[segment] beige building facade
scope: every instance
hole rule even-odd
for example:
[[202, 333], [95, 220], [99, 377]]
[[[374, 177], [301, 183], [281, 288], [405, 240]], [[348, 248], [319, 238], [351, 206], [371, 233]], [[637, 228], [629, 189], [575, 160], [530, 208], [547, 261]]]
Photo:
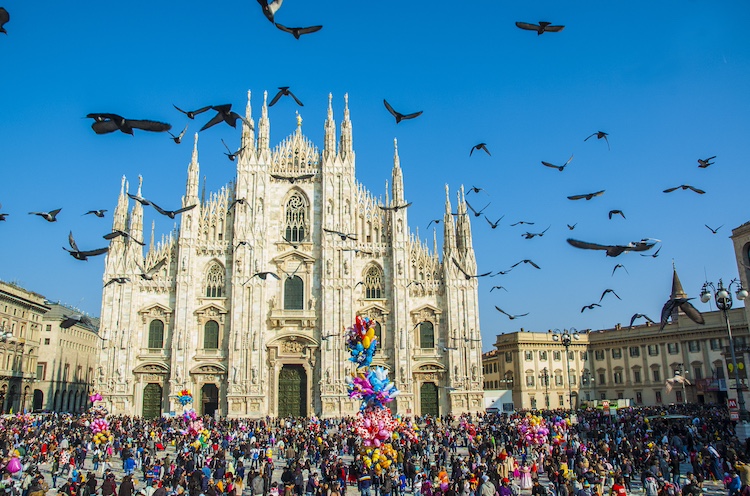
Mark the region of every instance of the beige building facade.
[[31, 411], [36, 377], [36, 366], [38, 357], [40, 328], [43, 316], [49, 309], [43, 296], [24, 289], [14, 284], [0, 281], [0, 413]]

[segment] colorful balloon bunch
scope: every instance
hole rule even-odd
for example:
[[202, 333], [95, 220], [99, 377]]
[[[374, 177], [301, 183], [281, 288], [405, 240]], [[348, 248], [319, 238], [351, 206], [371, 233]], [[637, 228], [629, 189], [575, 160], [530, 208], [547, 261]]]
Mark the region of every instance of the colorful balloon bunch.
[[184, 406], [190, 403], [192, 403], [193, 399], [193, 397], [191, 391], [187, 389], [182, 389], [177, 396], [178, 401]]
[[197, 419], [197, 415], [194, 409], [189, 409], [183, 413], [183, 418], [185, 422], [189, 422], [194, 421]]
[[393, 432], [399, 427], [399, 421], [392, 416], [390, 409], [386, 408], [377, 408], [375, 409], [369, 409], [359, 412], [355, 421], [355, 431], [362, 440], [364, 446], [369, 447], [373, 446], [379, 447], [384, 443], [391, 440]]
[[535, 415], [528, 414], [520, 420], [516, 426], [520, 437], [524, 441], [528, 444], [535, 445], [541, 445], [547, 443], [550, 432], [545, 420], [542, 417]]
[[372, 407], [383, 408], [385, 404], [391, 402], [400, 393], [394, 383], [388, 379], [388, 371], [382, 367], [374, 367], [366, 373], [362, 373], [347, 380], [350, 398], [354, 399], [358, 399], [362, 401], [361, 409]]
[[346, 338], [347, 336], [347, 346], [350, 352], [351, 356], [349, 360], [357, 364], [357, 368], [368, 367], [372, 362], [373, 357], [377, 347], [377, 338], [375, 335], [375, 322], [366, 317], [356, 316], [355, 325], [347, 329]]
[[102, 398], [101, 394], [97, 392], [98, 393], [94, 393], [89, 396], [89, 400], [93, 403], [97, 401], [102, 401], [103, 398]]
[[387, 471], [391, 465], [396, 462], [397, 454], [390, 444], [386, 444], [378, 448], [364, 450], [363, 458], [364, 464], [368, 469], [373, 468], [378, 477], [384, 470]]
[[97, 418], [91, 422], [90, 426], [91, 432], [96, 433], [107, 432], [109, 429], [109, 424], [107, 420], [103, 418]]

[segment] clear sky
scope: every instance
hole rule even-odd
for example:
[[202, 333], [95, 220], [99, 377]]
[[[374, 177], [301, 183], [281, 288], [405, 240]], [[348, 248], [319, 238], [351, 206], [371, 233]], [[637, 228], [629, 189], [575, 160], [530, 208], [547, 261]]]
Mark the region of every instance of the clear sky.
[[[228, 103], [243, 114], [248, 90], [252, 91], [256, 122], [265, 90], [272, 96], [278, 86], [288, 86], [306, 104], [302, 109], [286, 98], [270, 109], [272, 147], [295, 130], [295, 109], [304, 117], [303, 132], [322, 149], [328, 92], [333, 93], [336, 122], [341, 123], [344, 93], [348, 91], [359, 180], [380, 196], [392, 170], [393, 138], [398, 138], [411, 226], [431, 242], [430, 219], [443, 218], [444, 187], [480, 186], [490, 194], [467, 197], [493, 219], [506, 215], [496, 231], [482, 218], [471, 218], [479, 271], [502, 270], [527, 257], [542, 269], [520, 266], [507, 275], [481, 280], [479, 289], [483, 347], [488, 350], [498, 333], [559, 328], [598, 329], [627, 323], [636, 311], [656, 319], [669, 294], [673, 259], [688, 295], [697, 297], [703, 280], [737, 277], [730, 230], [750, 220], [746, 199], [750, 125], [750, 46], [745, 27], [750, 21], [750, 4], [742, 1], [583, 2], [435, 1], [392, 2], [331, 0], [324, 2], [285, 0], [275, 19], [286, 26], [324, 25], [321, 31], [296, 40], [267, 22], [255, 0], [211, 2], [68, 2], [4, 0], [11, 17], [0, 40], [0, 212], [11, 214], [0, 226], [0, 278], [99, 316], [104, 257], [80, 263], [62, 250], [71, 229], [81, 249], [104, 247], [123, 174], [135, 192], [138, 173], [144, 176], [144, 195], [171, 209], [180, 206], [193, 138], [178, 146], [161, 133], [94, 135], [88, 112], [114, 112], [126, 117], [168, 121], [178, 133], [188, 120], [171, 106], [190, 108]], [[212, 192], [234, 179], [234, 167], [223, 154], [222, 138], [236, 148], [241, 133], [223, 125], [200, 133], [200, 165]], [[658, 259], [629, 253], [614, 259], [571, 247], [564, 241], [568, 236], [600, 243], [625, 243], [649, 236], [664, 241]], [[548, 21], [566, 26], [563, 32], [540, 35], [515, 28], [514, 21]], [[382, 104], [383, 97], [401, 112], [425, 111], [420, 118], [397, 125]], [[171, 229], [174, 222], [145, 209], [146, 232], [155, 218], [157, 238]], [[64, 208], [54, 225], [26, 212]], [[596, 302], [605, 288], [613, 288], [623, 300], [607, 295], [599, 308], [581, 313], [581, 306]], [[703, 196], [684, 190], [664, 195], [663, 189], [687, 183], [707, 191]], [[606, 194], [590, 201], [571, 202], [565, 197], [604, 189]], [[563, 173], [542, 166], [540, 160], [563, 164], [572, 153], [576, 156]], [[608, 132], [611, 151], [603, 140], [582, 140], [597, 130]], [[510, 313], [530, 313], [512, 322], [495, 311], [495, 304]], [[83, 215], [88, 209], [109, 209], [105, 220]], [[468, 151], [478, 142], [486, 142], [492, 156]], [[697, 159], [715, 155], [715, 165], [699, 170]], [[520, 235], [549, 227], [544, 237], [525, 240]], [[190, 120], [189, 137], [209, 118]], [[622, 209], [627, 219], [607, 217], [610, 209]], [[533, 226], [508, 226], [520, 220], [536, 222]], [[617, 262], [629, 270], [610, 275]], [[714, 236], [704, 225], [722, 228]], [[509, 290], [489, 291], [497, 283]]]

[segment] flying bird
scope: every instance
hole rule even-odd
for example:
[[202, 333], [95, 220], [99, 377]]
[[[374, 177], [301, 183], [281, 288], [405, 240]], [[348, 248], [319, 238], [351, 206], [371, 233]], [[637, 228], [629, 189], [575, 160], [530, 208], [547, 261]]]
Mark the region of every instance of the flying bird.
[[680, 185], [680, 186], [669, 188], [664, 190], [663, 192], [665, 193], [669, 193], [679, 189], [686, 190], [691, 190], [698, 194], [705, 194], [705, 191], [694, 187], [690, 185]]
[[482, 188], [476, 187], [477, 186], [472, 186], [466, 194], [468, 195], [469, 194], [473, 192], [474, 193], [478, 193], [481, 191], [485, 192], [485, 194], [489, 194]]
[[572, 225], [568, 224], [566, 224], [569, 230], [574, 230], [577, 225], [577, 223], [576, 223]]
[[139, 274], [141, 278], [145, 280], [152, 281], [156, 277], [157, 273], [166, 263], [167, 259], [163, 258], [157, 263], [153, 266], [147, 271], [136, 261], [136, 265], [139, 269], [141, 273]]
[[493, 286], [490, 291], [491, 292], [495, 290], [496, 289], [502, 289], [506, 291], [507, 293], [507, 289], [503, 286]]
[[351, 234], [340, 232], [340, 231], [323, 228], [323, 231], [332, 234], [334, 234], [340, 237], [342, 241], [346, 241], [347, 239], [356, 240], [357, 240], [357, 238], [355, 234]]
[[130, 279], [126, 277], [116, 277], [111, 279], [106, 283], [104, 284], [104, 288], [115, 283], [119, 285], [126, 284], [124, 283], [130, 282]]
[[623, 211], [619, 210], [610, 210], [608, 214], [609, 219], [611, 220], [614, 214], [615, 215], [621, 215], [623, 219], [627, 218], [625, 217]]
[[390, 113], [395, 117], [397, 125], [403, 120], [415, 118], [419, 116], [424, 112], [420, 111], [409, 114], [403, 114], [394, 110], [392, 106], [384, 99], [383, 101], [385, 106]]
[[525, 259], [518, 262], [511, 266], [511, 269], [514, 268], [522, 263], [526, 264], [530, 264], [532, 266], [537, 269], [540, 269], [540, 267], [535, 263], [531, 260], [527, 259]]
[[485, 218], [491, 227], [492, 229], [496, 229], [498, 227], [499, 223], [504, 217], [506, 215], [501, 216], [496, 222], [489, 221], [491, 220], [485, 215]]
[[637, 242], [631, 242], [626, 245], [604, 245], [567, 238], [567, 242], [571, 245], [577, 248], [595, 250], [602, 250], [606, 252], [606, 256], [615, 257], [629, 251], [645, 251], [652, 248], [657, 240], [644, 239]]
[[521, 235], [526, 239], [532, 239], [537, 236], [542, 237], [551, 226], [547, 226], [549, 227], [539, 233], [535, 233], [527, 232]]
[[230, 127], [236, 128], [236, 121], [239, 120], [243, 121], [249, 128], [253, 126], [241, 116], [235, 112], [231, 110], [232, 104], [223, 104], [216, 106], [211, 106], [211, 109], [217, 111], [217, 114], [202, 127], [199, 131], [203, 131], [213, 126], [222, 122], [226, 122]]
[[267, 0], [257, 0], [262, 9], [263, 13], [268, 20], [273, 23], [275, 14], [282, 5], [283, 0], [274, 0], [269, 3]]
[[512, 315], [506, 312], [497, 306], [495, 306], [496, 310], [505, 315], [511, 320], [513, 320], [520, 317], [527, 316], [529, 313], [520, 314], [516, 315]]
[[482, 340], [480, 339], [471, 338], [465, 337], [461, 337], [455, 338], [457, 337], [451, 337], [452, 340], [462, 340], [465, 342], [479, 342]]
[[661, 245], [653, 254], [641, 254], [641, 256], [648, 257], [657, 258], [661, 249]]
[[481, 213], [492, 203], [490, 202], [486, 205], [480, 210], [478, 211], [473, 208], [469, 203], [467, 200], [465, 203], [475, 216], [476, 217], [478, 217], [483, 214]]
[[107, 234], [102, 237], [107, 240], [111, 240], [121, 236], [130, 239], [141, 246], [145, 246], [145, 243], [136, 239], [132, 237], [130, 233], [122, 230], [113, 230], [112, 232]]
[[629, 274], [629, 273], [625, 266], [621, 264], [616, 264], [614, 268], [613, 267], [612, 276], [613, 276], [615, 272], [618, 268], [621, 268], [626, 271], [625, 272]]
[[472, 155], [474, 151], [484, 150], [487, 154], [491, 156], [491, 154], [488, 149], [485, 142], [484, 144], [483, 142], [473, 146], [470, 151], [470, 156]]
[[593, 304], [583, 306], [581, 309], [580, 313], [582, 313], [586, 310], [593, 310], [595, 306], [596, 307], [601, 307], [601, 305], [597, 303], [591, 303]]
[[7, 34], [7, 32], [4, 27], [4, 26], [8, 21], [9, 23], [10, 17], [8, 12], [5, 8], [1, 7], [0, 6], [0, 33], [4, 33]]
[[326, 335], [321, 335], [321, 340], [325, 341], [332, 337], [340, 336], [337, 334], [328, 334]]
[[173, 104], [174, 108], [178, 110], [180, 112], [184, 114], [190, 119], [194, 119], [196, 115], [203, 113], [213, 108], [212, 107], [211, 105], [207, 106], [191, 111], [186, 111], [181, 109], [175, 105]]
[[246, 198], [237, 198], [232, 201], [227, 209], [228, 212], [232, 210], [236, 205], [237, 204], [246, 204], [247, 202]]
[[512, 226], [521, 225], [534, 225], [534, 222], [533, 222], [520, 221], [510, 225], [512, 228]]
[[390, 211], [394, 211], [396, 212], [401, 209], [406, 208], [412, 205], [412, 202], [406, 203], [408, 204], [389, 206], [389, 207], [378, 205], [379, 208], [383, 210]]
[[128, 193], [127, 192], [127, 196], [132, 199], [138, 202], [144, 206], [148, 206], [152, 203], [148, 200], [139, 195], [135, 195]]
[[347, 249], [342, 249], [342, 251], [352, 251], [356, 253], [362, 253], [366, 255], [372, 255], [374, 254], [372, 251], [364, 250], [356, 248], [345, 248]]
[[435, 220], [431, 220], [428, 224], [427, 229], [434, 223], [435, 224], [439, 224], [441, 221], [441, 219], [433, 219]]
[[37, 215], [43, 218], [49, 222], [56, 222], [57, 220], [56, 216], [58, 215], [62, 208], [58, 208], [49, 212], [29, 212], [30, 215]]
[[241, 246], [250, 246], [250, 243], [247, 241], [243, 240], [236, 243], [238, 244], [234, 246], [234, 250], [235, 250]]
[[584, 199], [588, 201], [595, 197], [603, 195], [604, 191], [606, 190], [602, 190], [597, 192], [585, 194], [569, 196], [567, 198], [570, 200], [577, 200]]
[[419, 281], [413, 280], [406, 285], [406, 289], [407, 288], [413, 285], [422, 286], [420, 287], [424, 290], [425, 288], [423, 283]]
[[300, 181], [309, 179], [314, 178], [315, 174], [310, 173], [308, 174], [304, 174], [293, 176], [286, 176], [274, 174], [271, 174], [271, 177], [278, 180], [285, 180], [290, 182], [290, 184], [294, 184], [296, 181]]
[[252, 277], [257, 277], [262, 280], [265, 281], [269, 275], [278, 280], [280, 280], [280, 278], [276, 273], [272, 272], [265, 271], [263, 272], [256, 272], [250, 279], [254, 278]]
[[499, 275], [505, 275], [512, 271], [512, 268], [511, 268], [504, 271], [498, 271], [497, 273], [489, 275], [491, 276], [489, 277], [495, 277]]
[[621, 300], [621, 298], [616, 294], [614, 290], [610, 289], [605, 289], [607, 290], [604, 290], [600, 298], [599, 302], [601, 303], [601, 302], [606, 294], [610, 293], [614, 295], [618, 300]]
[[275, 22], [275, 26], [279, 29], [285, 32], [292, 34], [295, 38], [299, 40], [302, 35], [316, 32], [322, 29], [323, 25], [319, 25], [307, 27], [293, 27], [291, 28]]
[[103, 209], [99, 210], [91, 210], [82, 215], [84, 216], [89, 214], [93, 214], [97, 217], [102, 218], [104, 218], [104, 213], [108, 211], [109, 210]]
[[278, 87], [279, 91], [274, 97], [269, 104], [269, 107], [275, 105], [282, 96], [291, 96], [294, 100], [299, 106], [304, 106], [302, 102], [289, 90], [289, 87]]
[[562, 172], [568, 164], [572, 161], [573, 157], [573, 155], [571, 155], [571, 157], [564, 164], [560, 166], [552, 164], [548, 162], [542, 161], [541, 162], [544, 166], [557, 169]]
[[697, 160], [699, 164], [698, 168], [706, 168], [709, 166], [714, 164], [715, 163], [710, 161], [716, 158], [716, 156], [713, 156], [706, 159], [699, 159]]
[[723, 225], [720, 226], [715, 229], [714, 229], [707, 225], [704, 226], [709, 229], [713, 234], [717, 234], [718, 230], [722, 228], [720, 227], [723, 227]]
[[170, 130], [167, 134], [170, 134], [171, 138], [176, 144], [180, 144], [183, 137], [188, 128], [187, 124], [184, 129], [179, 133], [180, 134], [175, 136]]
[[529, 23], [525, 22], [515, 22], [515, 25], [519, 28], [523, 30], [536, 31], [538, 36], [546, 32], [559, 32], [563, 30], [565, 26], [563, 25], [553, 25], [549, 22], [543, 21], [539, 21], [538, 24]]
[[62, 248], [66, 251], [77, 260], [86, 261], [88, 257], [100, 255], [105, 253], [108, 251], [108, 247], [93, 250], [83, 251], [79, 250], [73, 236], [71, 231], [68, 238], [69, 244], [72, 249]]
[[292, 246], [292, 248], [296, 250], [299, 248], [300, 244], [292, 241], [288, 238], [286, 236], [282, 236], [283, 241], [291, 246]]
[[107, 113], [90, 113], [85, 117], [95, 119], [91, 127], [98, 134], [106, 134], [114, 132], [118, 130], [126, 134], [134, 135], [134, 129], [138, 129], [153, 132], [164, 132], [169, 131], [172, 127], [170, 124], [158, 121], [138, 119], [127, 119], [117, 114]]
[[466, 272], [459, 264], [456, 260], [456, 259], [452, 257], [452, 260], [453, 264], [457, 267], [460, 272], [464, 274], [464, 275], [467, 281], [473, 278], [477, 278], [487, 276], [491, 274], [491, 272], [483, 273], [484, 274], [471, 275]]
[[0, 213], [0, 221], [6, 221], [6, 217], [10, 214], [4, 213]]
[[151, 204], [159, 213], [168, 217], [171, 219], [175, 219], [176, 215], [180, 214], [186, 211], [188, 211], [196, 207], [197, 204], [190, 205], [176, 210], [167, 210], [163, 209], [156, 204], [151, 201]]
[[91, 326], [92, 322], [89, 317], [81, 314], [77, 315], [73, 315], [69, 316], [63, 315], [63, 319], [60, 324], [60, 328], [67, 329], [74, 325], [79, 324], [87, 326]]
[[705, 324], [705, 321], [702, 315], [689, 301], [695, 298], [670, 298], [664, 305], [661, 312], [660, 331], [665, 327], [673, 311], [677, 307], [689, 318], [697, 324]]
[[239, 148], [236, 152], [232, 153], [230, 149], [224, 141], [222, 138], [221, 140], [225, 147], [227, 151], [228, 152], [224, 153], [228, 158], [229, 160], [233, 162], [239, 153], [241, 153], [245, 148], [246, 147]]
[[592, 137], [596, 136], [597, 139], [604, 139], [607, 143], [608, 147], [608, 151], [610, 149], [610, 145], [607, 138], [608, 134], [608, 133], [600, 131], [596, 131], [598, 132], [593, 133], [583, 140], [586, 141]]
[[656, 323], [650, 318], [645, 314], [635, 313], [631, 318], [629, 327], [632, 328], [633, 324], [635, 320], [640, 318], [644, 318], [649, 322], [653, 324]]

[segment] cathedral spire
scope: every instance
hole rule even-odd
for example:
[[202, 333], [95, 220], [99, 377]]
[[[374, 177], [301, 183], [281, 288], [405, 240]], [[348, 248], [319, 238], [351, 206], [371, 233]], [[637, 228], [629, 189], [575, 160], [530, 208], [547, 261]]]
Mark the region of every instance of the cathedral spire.
[[155, 222], [156, 221], [152, 220], [151, 233], [150, 239], [149, 252], [153, 253], [155, 250]]
[[335, 122], [333, 117], [332, 100], [332, 94], [329, 92], [328, 99], [328, 103], [327, 118], [325, 124], [324, 153], [324, 157], [335, 157], [336, 153], [336, 133]]
[[444, 239], [443, 243], [444, 261], [452, 254], [456, 247], [455, 242], [455, 229], [450, 198], [449, 187], [446, 183], [445, 188], [445, 209], [443, 222], [444, 224]]
[[114, 211], [113, 218], [113, 231], [119, 230], [123, 232], [126, 228], [127, 216], [128, 202], [126, 181], [126, 177], [122, 175], [121, 184], [121, 188], [117, 204]]
[[268, 109], [267, 100], [268, 92], [264, 90], [263, 99], [263, 104], [261, 112], [261, 117], [259, 121], [258, 132], [258, 151], [268, 150], [270, 146], [270, 125], [268, 117]]
[[339, 154], [343, 157], [345, 157], [353, 152], [353, 148], [352, 125], [350, 119], [350, 114], [348, 104], [348, 92], [344, 96], [345, 105], [344, 112], [344, 117], [341, 126], [341, 130], [339, 150]]
[[392, 190], [393, 200], [396, 205], [404, 205], [404, 195], [403, 176], [400, 164], [400, 160], [398, 152], [398, 148], [397, 139], [394, 138], [394, 163], [392, 171]]
[[198, 133], [195, 133], [194, 140], [194, 144], [191, 161], [188, 167], [188, 173], [186, 191], [185, 205], [190, 205], [198, 202], [199, 173], [198, 152]]
[[461, 219], [462, 224], [459, 233], [463, 247], [465, 256], [473, 259], [473, 247], [471, 227], [470, 218], [467, 212], [465, 194], [463, 184], [460, 189], [461, 199], [461, 203], [463, 207], [463, 212], [464, 214]]
[[[135, 201], [132, 209], [130, 218], [129, 233], [131, 237], [139, 242], [143, 242], [143, 207], [140, 202]], [[139, 181], [137, 193], [137, 197], [142, 197], [142, 189], [143, 177], [139, 174]], [[139, 246], [135, 243], [130, 243], [132, 247]]]
[[242, 129], [241, 148], [249, 151], [254, 148], [254, 122], [252, 116], [251, 95], [251, 91], [248, 89], [247, 96], [247, 101], [245, 113], [245, 119], [242, 125]]

